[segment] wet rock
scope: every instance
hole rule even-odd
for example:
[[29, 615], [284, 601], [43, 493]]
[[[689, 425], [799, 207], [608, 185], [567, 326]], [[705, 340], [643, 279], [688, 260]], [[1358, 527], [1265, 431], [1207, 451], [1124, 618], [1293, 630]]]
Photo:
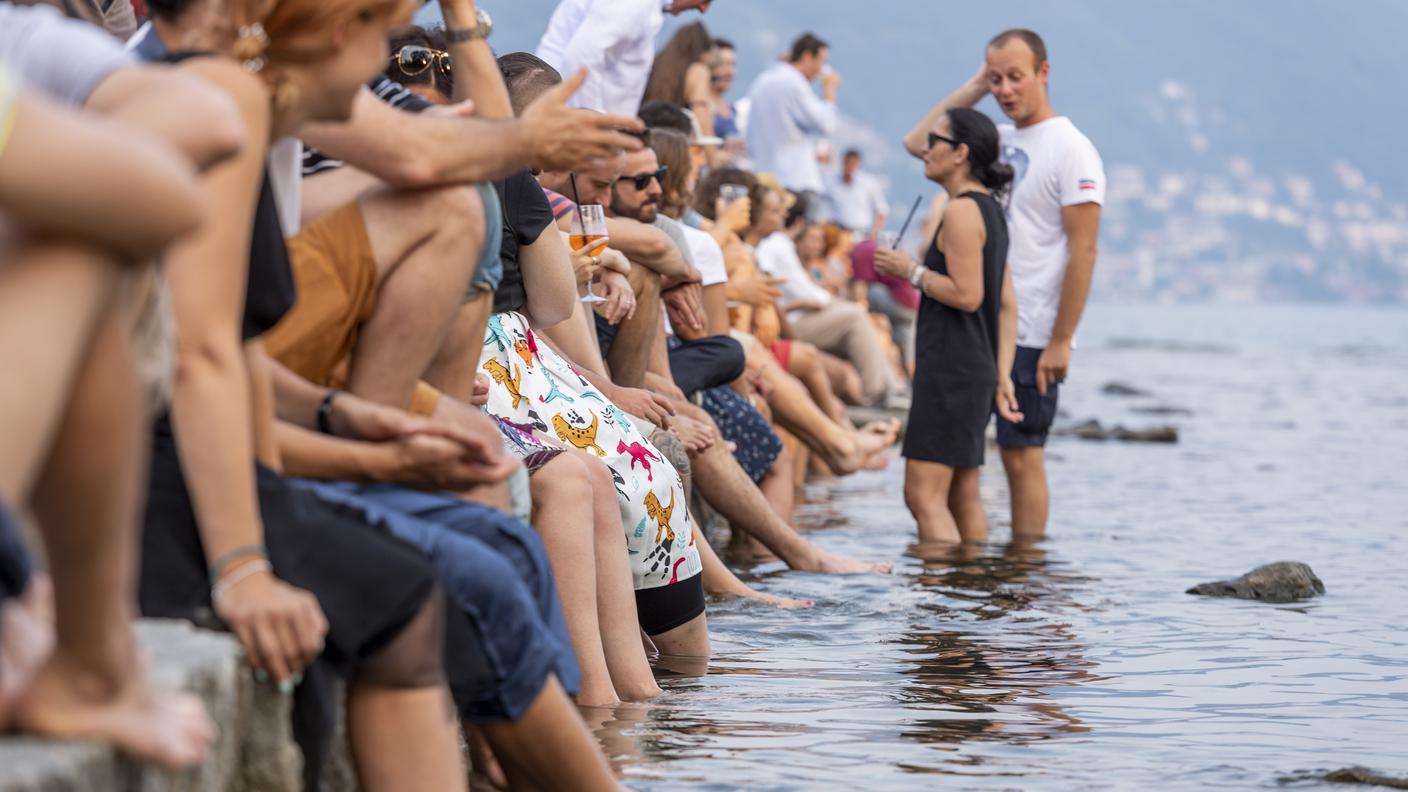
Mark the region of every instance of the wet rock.
[[1408, 789], [1408, 778], [1399, 778], [1382, 775], [1362, 767], [1350, 767], [1332, 771], [1324, 776], [1324, 780], [1337, 783], [1350, 783], [1381, 786], [1397, 789]]
[[1106, 427], [1097, 420], [1091, 419], [1069, 427], [1057, 429], [1053, 433], [1060, 436], [1071, 436], [1089, 440], [1104, 441], [1113, 440], [1127, 442], [1162, 443], [1177, 443], [1179, 439], [1178, 428], [1170, 426], [1159, 426], [1140, 429], [1132, 429], [1117, 425], [1113, 427]]
[[1138, 406], [1131, 408], [1132, 412], [1140, 414], [1171, 417], [1173, 416], [1184, 417], [1188, 417], [1194, 415], [1193, 411], [1186, 408], [1163, 405], [1157, 405], [1155, 406]]
[[1106, 395], [1126, 397], [1148, 397], [1153, 395], [1152, 393], [1132, 385], [1117, 381], [1106, 382], [1101, 391]]
[[1216, 597], [1228, 597], [1276, 603], [1286, 603], [1309, 598], [1325, 593], [1325, 586], [1306, 563], [1290, 561], [1280, 561], [1258, 567], [1238, 578], [1200, 584], [1187, 590], [1188, 594]]

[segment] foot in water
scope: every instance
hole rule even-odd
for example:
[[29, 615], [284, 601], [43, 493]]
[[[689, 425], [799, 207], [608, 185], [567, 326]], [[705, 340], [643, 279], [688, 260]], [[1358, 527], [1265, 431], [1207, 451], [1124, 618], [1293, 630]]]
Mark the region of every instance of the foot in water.
[[20, 697], [27, 689], [52, 651], [54, 644], [52, 587], [46, 577], [35, 574], [21, 597], [9, 600], [0, 605], [0, 731], [8, 730], [11, 725], [12, 710]]
[[57, 739], [91, 740], [109, 743], [134, 759], [174, 770], [195, 766], [205, 759], [218, 732], [199, 698], [190, 694], [157, 692], [149, 686], [145, 668], [133, 659], [124, 669], [93, 670], [57, 651], [38, 671], [29, 687], [16, 699], [11, 725], [22, 732]]
[[799, 600], [761, 592], [745, 586], [742, 590], [732, 593], [740, 598], [749, 599], [784, 609], [796, 609], [812, 607], [815, 603], [810, 600]]
[[818, 564], [814, 571], [835, 574], [866, 574], [870, 573], [889, 574], [893, 571], [893, 562], [865, 562], [825, 551], [819, 551], [819, 559]]

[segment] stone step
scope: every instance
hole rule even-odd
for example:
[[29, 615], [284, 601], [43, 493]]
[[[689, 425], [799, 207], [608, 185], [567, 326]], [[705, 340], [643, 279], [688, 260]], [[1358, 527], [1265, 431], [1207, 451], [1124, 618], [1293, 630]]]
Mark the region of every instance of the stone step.
[[301, 755], [292, 742], [287, 700], [265, 684], [256, 683], [236, 641], [230, 635], [198, 629], [182, 621], [143, 620], [137, 627], [140, 642], [152, 659], [151, 677], [159, 688], [190, 691], [201, 697], [221, 731], [210, 758], [200, 767], [181, 772], [167, 772], [130, 761], [108, 746], [92, 743], [56, 741], [20, 736], [0, 737], [0, 792], [272, 792], [298, 789], [301, 782]]

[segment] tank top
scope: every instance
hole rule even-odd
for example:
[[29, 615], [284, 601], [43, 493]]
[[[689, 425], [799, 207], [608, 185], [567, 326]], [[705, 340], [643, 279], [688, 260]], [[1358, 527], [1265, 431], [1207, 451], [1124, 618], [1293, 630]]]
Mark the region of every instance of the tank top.
[[[995, 382], [1001, 293], [1008, 246], [1007, 227], [1000, 204], [989, 193], [967, 192], [957, 197], [973, 199], [978, 205], [986, 227], [986, 238], [983, 250], [984, 297], [976, 311], [966, 312], [946, 305], [925, 295], [920, 304], [918, 332], [921, 342], [938, 353], [944, 367], [952, 372]], [[923, 265], [936, 273], [948, 275], [947, 259], [938, 246], [938, 231], [936, 231]]]

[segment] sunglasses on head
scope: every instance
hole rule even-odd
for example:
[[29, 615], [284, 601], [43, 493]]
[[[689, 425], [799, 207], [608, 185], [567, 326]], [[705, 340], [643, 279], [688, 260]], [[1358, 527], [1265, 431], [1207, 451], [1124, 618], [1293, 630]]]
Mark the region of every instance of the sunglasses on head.
[[961, 144], [955, 139], [931, 132], [928, 136], [928, 144], [929, 148], [933, 147], [939, 142], [944, 142], [955, 148]]
[[668, 172], [668, 167], [662, 165], [657, 171], [631, 176], [622, 176], [616, 181], [630, 181], [637, 190], [645, 190], [649, 185], [652, 179], [659, 181], [663, 188], [663, 181]]
[[416, 76], [425, 72], [433, 63], [441, 74], [448, 77], [452, 75], [451, 66], [451, 58], [449, 53], [417, 45], [406, 45], [393, 54], [391, 60], [408, 76]]

